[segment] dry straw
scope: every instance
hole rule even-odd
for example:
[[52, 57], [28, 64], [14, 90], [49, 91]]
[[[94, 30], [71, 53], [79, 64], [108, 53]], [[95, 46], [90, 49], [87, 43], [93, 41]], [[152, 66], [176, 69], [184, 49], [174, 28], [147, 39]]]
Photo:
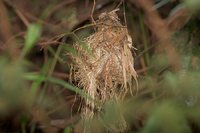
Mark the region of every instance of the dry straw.
[[102, 13], [96, 22], [95, 30], [96, 30], [93, 34], [88, 37], [81, 43], [80, 42], [74, 45], [75, 48], [78, 52], [78, 56], [72, 56], [75, 63], [73, 67], [75, 80], [79, 83], [78, 86], [84, 89], [85, 92], [93, 99], [99, 103], [97, 104], [90, 99], [86, 98], [82, 110], [82, 117], [84, 120], [93, 119], [95, 115], [101, 112], [102, 108], [105, 103], [113, 98], [123, 100], [127, 93], [130, 92], [132, 93], [132, 88], [137, 87], [137, 76], [136, 72], [134, 68], [134, 59], [131, 52], [132, 46], [132, 40], [128, 32], [126, 27], [121, 24], [117, 14], [116, 13], [117, 10], [114, 10], [108, 13]]

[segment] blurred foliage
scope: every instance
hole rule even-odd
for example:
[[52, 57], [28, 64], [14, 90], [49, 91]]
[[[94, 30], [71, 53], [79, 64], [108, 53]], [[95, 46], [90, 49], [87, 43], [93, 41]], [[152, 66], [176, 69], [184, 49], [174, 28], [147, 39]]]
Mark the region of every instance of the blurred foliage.
[[[27, 89], [27, 84], [23, 78], [22, 75], [24, 74], [23, 67], [17, 62], [13, 62], [7, 61], [9, 60], [4, 57], [1, 57], [0, 62], [0, 69], [1, 73], [0, 78], [0, 114], [6, 114], [13, 110], [22, 108], [27, 109], [25, 108], [30, 107], [31, 101], [30, 97], [31, 95]], [[24, 100], [25, 99], [27, 100]]]
[[25, 41], [25, 45], [23, 49], [22, 54], [24, 53], [25, 54], [29, 52], [29, 50], [31, 50], [34, 46], [34, 45], [39, 39], [41, 35], [41, 26], [38, 24], [31, 24], [28, 28], [26, 37]]
[[[162, 102], [164, 103], [158, 103], [160, 104], [156, 107], [154, 109], [150, 115], [150, 116], [147, 122], [145, 127], [142, 132], [145, 133], [153, 133], [157, 132], [162, 133], [166, 133], [170, 132], [175, 133], [187, 133], [191, 132], [187, 124], [187, 122], [185, 118], [184, 117], [183, 111], [182, 111], [172, 103], [168, 103]], [[173, 117], [173, 121], [172, 119]]]
[[191, 10], [195, 10], [193, 11], [198, 10], [200, 9], [200, 1], [198, 0], [184, 0], [184, 1], [187, 7], [188, 6]]
[[[60, 0], [46, 0], [42, 1], [38, 0], [31, 1], [23, 0], [4, 0], [0, 2], [0, 110], [0, 132], [22, 132], [41, 133], [39, 132], [54, 133], [58, 132], [69, 133], [82, 133], [84, 129], [80, 116], [80, 109], [83, 102], [88, 96], [82, 89], [74, 86], [78, 84], [71, 79], [70, 70], [70, 66], [73, 61], [67, 55], [81, 56], [71, 45], [77, 41], [85, 51], [91, 53], [91, 51], [83, 41], [84, 37], [95, 31], [89, 24], [93, 2], [89, 0]], [[128, 128], [123, 132], [151, 133], [185, 133], [200, 132], [200, 61], [200, 27], [199, 23], [200, 19], [199, 12], [200, 4], [200, 0], [154, 0], [154, 6], [150, 9], [157, 12], [165, 23], [164, 27], [171, 30], [171, 24], [176, 27], [171, 33], [169, 39], [180, 58], [181, 65], [179, 71], [174, 71], [167, 56], [170, 51], [166, 52], [158, 52], [159, 38], [157, 38], [141, 6], [137, 0], [128, 0], [124, 3], [120, 1], [108, 0], [97, 0], [96, 7], [93, 16], [96, 19], [99, 13], [111, 10], [119, 5], [120, 10], [119, 15], [122, 22], [126, 23], [124, 19], [124, 13], [126, 16], [128, 29], [133, 39], [133, 44], [137, 49], [135, 57], [135, 67], [138, 73], [139, 89], [137, 95], [132, 96], [128, 95], [125, 101], [121, 102], [114, 98], [105, 104], [100, 115], [88, 123], [91, 133], [107, 133], [111, 131], [110, 126], [117, 132], [120, 132], [120, 124]], [[5, 51], [9, 51], [16, 44], [15, 50], [20, 54], [13, 54], [14, 58], [10, 58]], [[161, 36], [166, 37], [165, 32]], [[171, 20], [169, 25], [165, 24]], [[94, 102], [98, 105], [98, 100]], [[127, 122], [127, 126], [122, 124]], [[151, 19], [155, 21], [153, 17]]]

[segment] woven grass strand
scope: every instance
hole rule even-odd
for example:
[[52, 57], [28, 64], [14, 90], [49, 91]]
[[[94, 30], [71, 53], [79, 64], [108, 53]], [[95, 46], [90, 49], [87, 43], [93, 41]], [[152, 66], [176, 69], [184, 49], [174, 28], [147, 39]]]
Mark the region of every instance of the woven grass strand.
[[[131, 91], [133, 87], [132, 82], [133, 78], [136, 82], [136, 89], [137, 87], [137, 76], [136, 72], [134, 68], [134, 59], [131, 52], [132, 44], [132, 40], [128, 32], [126, 27], [121, 24], [119, 19], [116, 13], [117, 9], [107, 13], [102, 13], [97, 21], [98, 25], [96, 25], [96, 32], [84, 39], [84, 44], [85, 42], [87, 49], [78, 43], [73, 46], [79, 52], [79, 56], [71, 56], [74, 60], [74, 65], [73, 67], [75, 70], [74, 76], [76, 81], [79, 83], [79, 87], [83, 88], [88, 95], [92, 98], [99, 102], [100, 104], [96, 104], [92, 101], [86, 98], [85, 103], [82, 109], [82, 120], [88, 120], [93, 119], [96, 114], [98, 115], [98, 112], [101, 112], [104, 103], [114, 98], [123, 100], [127, 93]], [[125, 129], [127, 124], [121, 124]], [[121, 126], [120, 129], [115, 129], [115, 131], [124, 129]], [[120, 90], [116, 88], [122, 86]], [[113, 131], [114, 131], [114, 127], [110, 127]]]

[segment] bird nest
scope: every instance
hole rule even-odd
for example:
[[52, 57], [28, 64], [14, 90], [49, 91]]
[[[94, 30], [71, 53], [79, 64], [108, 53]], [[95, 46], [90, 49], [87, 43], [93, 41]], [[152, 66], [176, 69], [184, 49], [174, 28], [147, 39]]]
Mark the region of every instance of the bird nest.
[[[85, 100], [84, 105], [82, 109], [82, 115], [83, 119], [92, 119], [96, 113], [100, 112], [105, 102], [113, 98], [121, 99], [122, 101], [128, 92], [132, 92], [135, 85], [137, 89], [137, 76], [136, 72], [134, 68], [134, 59], [131, 52], [132, 46], [132, 40], [128, 32], [126, 27], [121, 24], [117, 14], [116, 15], [116, 10], [110, 12], [101, 14], [96, 22], [95, 29], [96, 29], [94, 33], [88, 37], [84, 39], [83, 43], [77, 43], [73, 46], [78, 52], [78, 56], [72, 56], [74, 63], [73, 70], [74, 68], [74, 76], [75, 80], [79, 83], [78, 86], [84, 89], [84, 90], [93, 100], [87, 98]], [[96, 103], [92, 100], [98, 101], [99, 104], [94, 104]]]

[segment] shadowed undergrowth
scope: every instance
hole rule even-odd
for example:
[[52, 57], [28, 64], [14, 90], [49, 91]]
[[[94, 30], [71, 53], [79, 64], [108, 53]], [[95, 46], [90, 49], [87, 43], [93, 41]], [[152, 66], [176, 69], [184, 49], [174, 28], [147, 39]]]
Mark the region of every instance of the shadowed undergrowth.
[[[200, 84], [200, 61], [199, 54], [200, 46], [199, 5], [199, 0], [129, 0], [125, 1], [115, 0], [100, 0], [92, 1], [86, 0], [82, 1], [76, 0], [47, 0], [41, 1], [35, 0], [34, 2], [25, 0], [2, 0], [0, 3], [0, 132], [45, 133], [84, 133], [86, 127], [93, 133], [121, 132], [164, 133], [172, 132], [173, 133], [186, 133], [199, 132], [200, 120], [199, 122], [200, 112], [199, 102]], [[109, 12], [117, 8], [121, 9], [116, 13], [119, 17], [109, 16], [116, 21], [110, 22], [108, 18], [104, 20], [98, 19], [99, 14], [105, 12]], [[83, 115], [87, 104], [93, 108], [90, 111], [95, 114], [90, 121], [84, 121]], [[92, 77], [96, 85], [95, 96], [88, 92], [88, 88], [91, 88], [90, 84]], [[135, 90], [136, 84], [134, 80], [136, 73], [132, 70], [133, 64], [138, 76], [138, 89]], [[95, 77], [90, 73], [95, 67], [99, 76]], [[105, 28], [102, 23], [106, 23], [107, 32], [104, 32]], [[121, 46], [111, 46], [111, 44], [119, 45], [124, 44]], [[92, 16], [92, 21], [97, 20], [96, 23], [90, 21]], [[130, 41], [129, 34], [132, 39], [132, 44]], [[103, 42], [106, 37], [108, 42]], [[85, 117], [90, 117], [86, 112]], [[109, 29], [109, 25], [114, 29]], [[136, 51], [133, 47], [137, 47]], [[132, 61], [134, 57], [134, 64]]]

